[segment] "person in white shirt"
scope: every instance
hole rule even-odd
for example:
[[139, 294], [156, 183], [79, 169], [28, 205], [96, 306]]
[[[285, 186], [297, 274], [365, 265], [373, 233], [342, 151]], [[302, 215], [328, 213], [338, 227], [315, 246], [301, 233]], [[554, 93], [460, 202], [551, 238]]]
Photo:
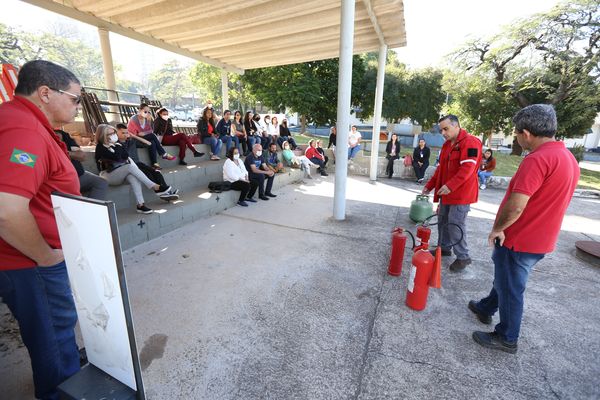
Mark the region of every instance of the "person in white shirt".
[[255, 202], [257, 200], [247, 199], [247, 195], [253, 187], [255, 192], [257, 183], [254, 181], [249, 181], [248, 173], [244, 164], [240, 159], [240, 155], [239, 151], [236, 147], [232, 147], [227, 153], [227, 157], [223, 167], [223, 180], [231, 183], [231, 189], [241, 191], [237, 204], [244, 207], [248, 206], [246, 200]]
[[348, 140], [348, 160], [352, 160], [361, 149], [360, 140], [361, 142], [361, 134], [353, 124], [349, 133]]

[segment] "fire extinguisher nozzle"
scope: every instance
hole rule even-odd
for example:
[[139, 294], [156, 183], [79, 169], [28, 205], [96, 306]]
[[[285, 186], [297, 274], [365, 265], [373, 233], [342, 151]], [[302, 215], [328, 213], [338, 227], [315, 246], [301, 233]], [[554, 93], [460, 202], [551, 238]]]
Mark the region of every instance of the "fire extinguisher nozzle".
[[436, 249], [435, 254], [434, 264], [432, 272], [429, 283], [429, 286], [434, 288], [441, 289], [441, 261], [442, 257], [441, 252], [441, 248], [439, 245]]

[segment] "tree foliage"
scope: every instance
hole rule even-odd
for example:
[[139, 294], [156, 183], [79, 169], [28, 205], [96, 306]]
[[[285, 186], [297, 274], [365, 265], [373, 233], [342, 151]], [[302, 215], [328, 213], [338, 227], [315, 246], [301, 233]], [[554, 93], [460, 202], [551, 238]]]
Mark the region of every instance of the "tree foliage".
[[[445, 94], [442, 90], [442, 82], [443, 74], [439, 71], [431, 68], [420, 70], [410, 70], [403, 64], [398, 61], [395, 53], [389, 52], [387, 58], [385, 73], [382, 109], [382, 116], [389, 121], [401, 120], [407, 118], [420, 125], [430, 128], [437, 120], [441, 109], [444, 103]], [[373, 116], [378, 60], [371, 54], [366, 56], [368, 65], [364, 77], [365, 88], [361, 99], [362, 111], [361, 118]]]
[[185, 95], [189, 95], [193, 90], [191, 79], [190, 81], [189, 67], [181, 65], [177, 60], [171, 60], [162, 66], [161, 68], [150, 75], [149, 82], [150, 90], [154, 98], [159, 99], [167, 106], [174, 107], [182, 103], [182, 99]]
[[[204, 63], [198, 62], [190, 71], [191, 82], [203, 101], [211, 99], [217, 109], [222, 109], [222, 87], [221, 70], [217, 67]], [[242, 110], [248, 107], [254, 102], [254, 97], [244, 91], [244, 87], [239, 74], [232, 73], [228, 73], [228, 92], [230, 107], [236, 109]]]
[[[499, 96], [493, 96], [492, 104], [499, 105], [496, 112], [505, 114], [496, 118], [500, 129], [510, 132], [510, 117], [514, 109], [536, 103], [547, 103], [555, 106], [559, 123], [559, 136], [576, 137], [586, 133], [600, 109], [600, 2], [596, 0], [574, 0], [562, 3], [549, 12], [537, 15], [526, 20], [520, 20], [499, 35], [488, 40], [477, 40], [468, 44], [455, 57], [455, 73], [466, 75], [485, 87], [484, 94], [491, 96], [494, 90]], [[469, 96], [461, 96], [454, 92], [457, 107], [474, 121], [486, 110], [479, 107], [469, 108]], [[476, 87], [472, 95], [477, 96]]]

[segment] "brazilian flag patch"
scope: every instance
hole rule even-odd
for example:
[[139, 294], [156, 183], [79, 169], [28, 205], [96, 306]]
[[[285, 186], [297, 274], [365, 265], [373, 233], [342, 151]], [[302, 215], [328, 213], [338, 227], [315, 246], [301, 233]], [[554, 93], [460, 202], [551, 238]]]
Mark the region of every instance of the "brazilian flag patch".
[[10, 161], [17, 164], [28, 166], [33, 168], [36, 162], [37, 156], [15, 148], [12, 153], [11, 158], [10, 156]]

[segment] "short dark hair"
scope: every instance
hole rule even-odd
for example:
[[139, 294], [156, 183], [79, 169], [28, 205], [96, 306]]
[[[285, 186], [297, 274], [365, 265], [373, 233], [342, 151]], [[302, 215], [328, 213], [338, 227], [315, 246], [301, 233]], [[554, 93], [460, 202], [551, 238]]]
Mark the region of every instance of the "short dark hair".
[[233, 160], [234, 151], [238, 149], [234, 146], [227, 151], [226, 155], [227, 159], [228, 157], [232, 162]]
[[72, 83], [81, 84], [75, 75], [67, 69], [57, 64], [43, 60], [34, 60], [24, 64], [19, 71], [17, 85], [15, 89], [15, 94], [19, 95], [28, 96], [32, 95], [40, 86], [47, 86], [52, 89], [59, 90], [67, 90]]
[[515, 126], [515, 130], [520, 133], [527, 129], [532, 135], [538, 137], [552, 137], [556, 134], [557, 128], [557, 119], [555, 111], [552, 105], [544, 104], [535, 104], [526, 107], [517, 112], [513, 118], [513, 122]]
[[227, 113], [231, 113], [231, 111], [229, 110], [224, 110], [223, 115], [225, 115]]
[[127, 126], [126, 125], [122, 123], [118, 123], [117, 125], [116, 123], [116, 128], [117, 130], [122, 129], [127, 129]]
[[150, 106], [146, 103], [141, 103], [139, 107], [139, 110], [141, 110], [147, 107], [148, 107]]
[[460, 126], [459, 120], [457, 116], [453, 114], [450, 114], [443, 116], [438, 120], [438, 124], [445, 120], [449, 120], [452, 123], [456, 125]]

